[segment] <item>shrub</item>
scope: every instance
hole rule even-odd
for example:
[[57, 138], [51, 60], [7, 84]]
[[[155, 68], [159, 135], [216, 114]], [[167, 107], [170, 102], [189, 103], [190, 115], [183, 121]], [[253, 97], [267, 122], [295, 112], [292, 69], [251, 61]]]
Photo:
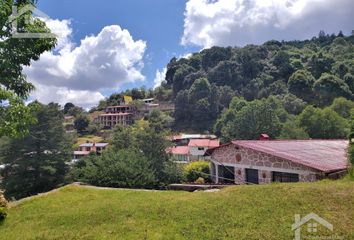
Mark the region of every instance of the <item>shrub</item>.
[[5, 208], [1, 208], [0, 206], [0, 222], [4, 221], [7, 216], [7, 214]]
[[204, 184], [205, 182], [204, 178], [200, 177], [194, 182], [197, 184]]
[[197, 162], [192, 162], [185, 166], [185, 175], [188, 182], [194, 182], [199, 178], [204, 178], [205, 182], [209, 182], [211, 181], [210, 172], [210, 165], [208, 162], [204, 161], [195, 161]]

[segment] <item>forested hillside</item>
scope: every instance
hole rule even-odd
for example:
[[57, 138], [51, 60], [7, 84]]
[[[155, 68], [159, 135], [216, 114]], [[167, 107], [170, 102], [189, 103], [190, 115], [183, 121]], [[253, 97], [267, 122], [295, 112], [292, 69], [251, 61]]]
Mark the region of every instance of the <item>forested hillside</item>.
[[[353, 100], [354, 92], [354, 36], [344, 36], [341, 32], [337, 35], [327, 35], [322, 31], [318, 36], [310, 40], [285, 42], [269, 41], [261, 45], [248, 45], [242, 48], [234, 47], [215, 47], [193, 54], [189, 57], [179, 59], [173, 58], [167, 66], [166, 81], [156, 92], [172, 92], [171, 96], [176, 105], [175, 118], [176, 128], [203, 131], [212, 131], [217, 119], [221, 120], [223, 110], [225, 115], [232, 98], [236, 96], [245, 103], [249, 103], [257, 99], [263, 99], [256, 103], [252, 103], [255, 107], [259, 106], [259, 112], [267, 115], [265, 111], [269, 107], [278, 112], [286, 111], [282, 116], [276, 115], [281, 126], [277, 129], [277, 123], [272, 124], [272, 128], [276, 128], [275, 137], [279, 136], [286, 122], [295, 116], [301, 114], [308, 105], [313, 105], [315, 109], [307, 109], [306, 112], [313, 111], [320, 115], [326, 114], [315, 111], [330, 111], [323, 108], [332, 104], [335, 98], [342, 97], [349, 100]], [[214, 130], [220, 134], [222, 126], [215, 126]], [[336, 116], [332, 118], [342, 117], [349, 120], [349, 116]], [[275, 96], [273, 100], [265, 99], [271, 96]], [[252, 110], [248, 115], [255, 115]], [[241, 138], [248, 138], [251, 136], [245, 136]], [[308, 131], [305, 135], [311, 135]], [[352, 101], [346, 102], [351, 105]], [[339, 112], [334, 111], [329, 114], [335, 113]], [[350, 114], [350, 109], [346, 115]]]

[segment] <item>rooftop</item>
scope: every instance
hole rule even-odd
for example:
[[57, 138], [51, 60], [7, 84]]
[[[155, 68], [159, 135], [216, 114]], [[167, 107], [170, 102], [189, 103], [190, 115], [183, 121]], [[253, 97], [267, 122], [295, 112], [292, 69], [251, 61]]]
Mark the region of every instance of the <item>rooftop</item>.
[[[93, 147], [93, 143], [84, 143], [78, 146], [82, 147]], [[95, 146], [98, 147], [105, 147], [109, 144], [107, 143], [95, 143]]]
[[173, 140], [191, 139], [215, 139], [218, 138], [214, 135], [210, 135], [196, 134], [180, 134], [182, 135], [173, 136]]
[[182, 155], [188, 155], [189, 153], [189, 147], [187, 146], [173, 146], [175, 147], [168, 148], [167, 151], [168, 153]]
[[220, 144], [219, 140], [202, 139], [191, 139], [189, 142], [188, 146], [204, 147], [213, 148], [218, 147]]
[[325, 172], [329, 172], [341, 170], [348, 168], [347, 149], [350, 141], [345, 140], [280, 140], [272, 141], [250, 140], [237, 140], [232, 142], [233, 145], [251, 149], [275, 156], [306, 166]]

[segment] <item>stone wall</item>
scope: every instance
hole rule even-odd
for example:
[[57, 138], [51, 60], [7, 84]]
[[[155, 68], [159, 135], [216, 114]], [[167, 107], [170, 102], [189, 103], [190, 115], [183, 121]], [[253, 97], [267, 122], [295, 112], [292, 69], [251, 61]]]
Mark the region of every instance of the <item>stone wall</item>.
[[250, 149], [231, 144], [226, 146], [219, 148], [214, 151], [212, 155], [212, 159], [217, 163], [219, 162], [227, 165], [229, 164], [235, 166], [235, 183], [241, 184], [246, 182], [246, 176], [245, 169], [248, 168], [258, 169], [259, 179], [259, 184], [264, 184], [272, 182], [272, 171], [288, 172], [295, 173], [299, 173], [299, 181], [316, 181], [316, 175], [320, 173], [320, 172], [316, 170], [275, 156]]

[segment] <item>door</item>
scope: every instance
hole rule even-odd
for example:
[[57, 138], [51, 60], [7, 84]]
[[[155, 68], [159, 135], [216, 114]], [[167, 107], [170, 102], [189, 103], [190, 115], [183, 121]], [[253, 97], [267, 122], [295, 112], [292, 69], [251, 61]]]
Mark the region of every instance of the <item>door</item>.
[[248, 183], [259, 184], [258, 171], [259, 170], [253, 169], [246, 169], [246, 182]]

